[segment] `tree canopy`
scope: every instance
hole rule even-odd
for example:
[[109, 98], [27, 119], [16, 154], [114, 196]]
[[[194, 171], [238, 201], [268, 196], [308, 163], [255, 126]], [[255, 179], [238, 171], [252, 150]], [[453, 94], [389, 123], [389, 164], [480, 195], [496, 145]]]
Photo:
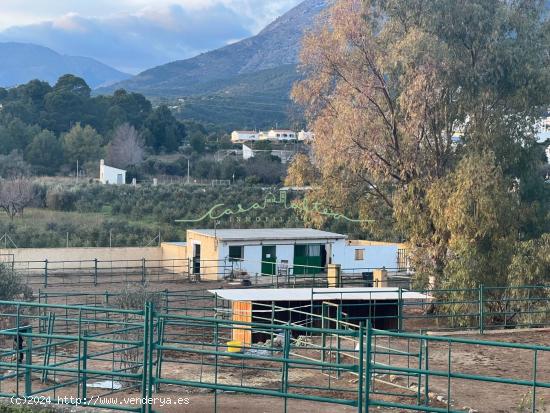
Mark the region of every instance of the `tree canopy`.
[[315, 163], [321, 175], [320, 186], [310, 196], [324, 199], [336, 208], [359, 213], [363, 219], [373, 219], [372, 229], [391, 222], [396, 235], [405, 237], [410, 242], [419, 276], [433, 275], [442, 283], [462, 272], [462, 280], [484, 281], [480, 267], [503, 274], [514, 250], [505, 246], [549, 232], [548, 189], [539, 172], [542, 164], [535, 138], [534, 123], [550, 105], [550, 24], [542, 1], [469, 0], [458, 2], [451, 0], [340, 0], [332, 6], [318, 28], [306, 37], [302, 57], [305, 78], [293, 90], [293, 98], [304, 106], [315, 135]]
[[[154, 110], [151, 103], [142, 95], [119, 90], [111, 96], [92, 96], [90, 88], [83, 79], [72, 75], [64, 75], [52, 86], [45, 82], [35, 80], [11, 89], [0, 89], [0, 154], [9, 154], [15, 151], [25, 153], [25, 157], [37, 173], [56, 173], [62, 166], [64, 161], [73, 163], [74, 153], [62, 153], [67, 149], [71, 152], [70, 145], [62, 144], [64, 135], [72, 131], [78, 123], [85, 131], [88, 126], [97, 132], [101, 146], [107, 146], [115, 130], [122, 125], [127, 124], [135, 129], [146, 141], [148, 151], [152, 153], [176, 151], [186, 140], [187, 136], [184, 124], [176, 120], [168, 108], [162, 106]], [[97, 157], [98, 152], [95, 147], [93, 152], [88, 157], [82, 154], [78, 156], [92, 159]]]

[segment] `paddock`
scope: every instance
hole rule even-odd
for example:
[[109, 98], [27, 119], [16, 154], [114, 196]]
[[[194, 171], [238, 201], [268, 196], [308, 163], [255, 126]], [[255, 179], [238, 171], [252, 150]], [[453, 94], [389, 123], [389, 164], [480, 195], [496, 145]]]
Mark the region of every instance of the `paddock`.
[[[230, 301], [210, 291], [238, 294], [240, 289], [227, 282], [202, 283], [178, 282], [154, 283], [148, 287], [157, 297], [141, 308], [121, 309], [119, 301], [124, 298], [120, 283], [105, 283], [100, 278], [98, 285], [90, 285], [85, 292], [76, 292], [68, 285], [40, 289], [33, 303], [0, 302], [0, 397], [22, 396], [44, 396], [56, 400], [71, 396], [80, 398], [87, 410], [98, 408], [123, 411], [196, 412], [235, 412], [246, 410], [272, 412], [339, 412], [392, 411], [463, 412], [466, 406], [480, 412], [542, 412], [550, 395], [550, 333], [537, 327], [549, 325], [550, 287], [528, 286], [503, 289], [484, 287], [454, 291], [412, 292], [429, 298], [412, 298], [402, 289], [401, 329], [379, 329], [386, 313], [377, 311], [388, 302], [395, 307], [395, 289], [377, 289], [379, 294], [386, 294], [388, 300], [378, 300], [371, 318], [358, 322], [343, 312], [343, 305], [365, 307], [363, 291], [347, 293], [338, 289], [263, 289], [265, 294], [281, 294], [266, 302], [267, 310], [286, 301], [288, 305], [280, 308], [281, 318], [256, 311], [254, 320], [244, 321], [235, 317]], [[143, 406], [113, 404], [124, 396], [142, 397], [189, 398], [191, 404], [180, 406], [159, 405]], [[229, 343], [238, 329], [264, 334], [261, 340], [242, 346], [240, 353], [230, 352]], [[309, 312], [297, 304], [311, 305], [311, 295], [320, 298], [326, 308], [336, 306], [342, 310], [335, 313]], [[13, 342], [19, 334], [25, 342], [20, 350]], [[388, 311], [389, 319], [395, 319], [395, 312]], [[234, 296], [246, 302], [250, 296]], [[492, 307], [499, 296], [500, 308]], [[511, 330], [496, 335], [505, 326]], [[288, 300], [288, 295], [301, 301]]]

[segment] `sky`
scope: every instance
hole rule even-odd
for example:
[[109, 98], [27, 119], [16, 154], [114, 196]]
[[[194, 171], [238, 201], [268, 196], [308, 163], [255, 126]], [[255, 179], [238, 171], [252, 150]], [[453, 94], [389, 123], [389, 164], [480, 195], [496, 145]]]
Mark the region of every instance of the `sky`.
[[62, 54], [91, 57], [125, 72], [135, 74], [145, 69], [176, 60], [188, 58], [256, 34], [274, 19], [298, 4], [301, 0], [0, 0], [0, 42], [11, 41], [33, 43], [49, 47]]

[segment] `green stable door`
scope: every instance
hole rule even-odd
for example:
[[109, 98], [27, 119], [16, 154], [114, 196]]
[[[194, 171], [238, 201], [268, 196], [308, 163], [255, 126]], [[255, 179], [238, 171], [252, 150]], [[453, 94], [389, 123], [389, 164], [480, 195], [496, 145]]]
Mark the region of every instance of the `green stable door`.
[[276, 275], [276, 266], [277, 268], [276, 261], [277, 261], [276, 254], [276, 246], [262, 246], [262, 262], [261, 269], [262, 275]]
[[311, 274], [315, 274], [323, 272], [323, 268], [326, 262], [326, 250], [324, 245], [314, 244], [306, 244], [300, 245], [298, 244], [294, 246], [294, 274], [298, 275]]

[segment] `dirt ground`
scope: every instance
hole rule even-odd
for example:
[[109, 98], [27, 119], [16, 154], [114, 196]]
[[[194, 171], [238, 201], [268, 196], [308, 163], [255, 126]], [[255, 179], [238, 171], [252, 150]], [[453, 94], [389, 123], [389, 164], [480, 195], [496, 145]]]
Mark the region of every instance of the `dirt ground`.
[[[225, 413], [262, 413], [285, 412], [284, 407], [285, 401], [278, 398], [264, 397], [248, 395], [226, 394], [218, 394], [217, 401], [218, 412]], [[214, 412], [214, 396], [211, 394], [202, 394], [189, 396], [189, 404], [182, 406], [158, 406], [154, 409], [164, 413], [199, 413]], [[330, 405], [299, 400], [293, 400], [289, 399], [287, 402], [287, 411], [294, 413], [326, 413], [331, 412], [340, 413], [355, 412], [358, 410], [354, 407]]]
[[[460, 379], [452, 379], [449, 393], [447, 377], [431, 377], [429, 383], [430, 405], [445, 408], [447, 399], [451, 402], [450, 409], [468, 412], [491, 413], [526, 412], [531, 410], [531, 387]], [[527, 350], [455, 343], [451, 347], [451, 372], [533, 381], [534, 351]], [[155, 405], [155, 410], [168, 413], [193, 412], [213, 412], [215, 399], [220, 413], [240, 412], [267, 413], [284, 411], [285, 401], [278, 398], [230, 393], [220, 393], [215, 397], [213, 391], [186, 387], [163, 386], [157, 396], [175, 400], [181, 397], [188, 398], [188, 404], [168, 405]], [[260, 369], [243, 371], [233, 368], [223, 368], [218, 371], [219, 382], [257, 387], [276, 388], [280, 380], [280, 372], [261, 371], [262, 366], [269, 368], [269, 364], [257, 363], [253, 366]], [[372, 394], [372, 399], [415, 404], [417, 377], [391, 377], [379, 375], [375, 383], [375, 391], [391, 391], [397, 395]], [[213, 379], [214, 372], [189, 362], [193, 359], [189, 355], [182, 363], [175, 354], [173, 362], [169, 358], [163, 367], [163, 378], [186, 380]], [[452, 336], [470, 339], [550, 346], [550, 331], [508, 332], [501, 334]], [[357, 408], [289, 399], [286, 403], [288, 412], [353, 412]], [[429, 369], [446, 373], [448, 368], [449, 346], [446, 342], [429, 342]], [[291, 369], [289, 373], [290, 383], [296, 385], [326, 385], [329, 377], [313, 370]], [[223, 282], [191, 284], [184, 281], [150, 285], [153, 289], [175, 291], [219, 288]], [[537, 356], [537, 381], [550, 384], [550, 351], [538, 351]], [[544, 389], [538, 388], [535, 396], [538, 413], [550, 413], [550, 388]], [[395, 358], [386, 360], [381, 356], [375, 361], [403, 367], [416, 367], [417, 359]], [[418, 343], [395, 340], [391, 344], [391, 348], [413, 353], [418, 350]], [[330, 379], [336, 387], [356, 389], [355, 377], [348, 374], [338, 380]], [[121, 291], [121, 285], [104, 285], [86, 286], [83, 290], [87, 292]], [[78, 297], [67, 299], [55, 299], [58, 304], [94, 304]], [[78, 291], [74, 286], [58, 287], [47, 289], [51, 291]], [[394, 412], [403, 410], [380, 408], [372, 408], [377, 412]], [[318, 392], [299, 389], [303, 393], [319, 396]], [[212, 302], [194, 302], [194, 306], [208, 305]], [[337, 392], [332, 392], [329, 397], [341, 397]], [[377, 343], [383, 348], [383, 339]], [[96, 367], [109, 368], [98, 363]], [[2, 391], [9, 390], [4, 384]], [[346, 398], [354, 397], [347, 393]], [[383, 384], [391, 381], [393, 385]]]

